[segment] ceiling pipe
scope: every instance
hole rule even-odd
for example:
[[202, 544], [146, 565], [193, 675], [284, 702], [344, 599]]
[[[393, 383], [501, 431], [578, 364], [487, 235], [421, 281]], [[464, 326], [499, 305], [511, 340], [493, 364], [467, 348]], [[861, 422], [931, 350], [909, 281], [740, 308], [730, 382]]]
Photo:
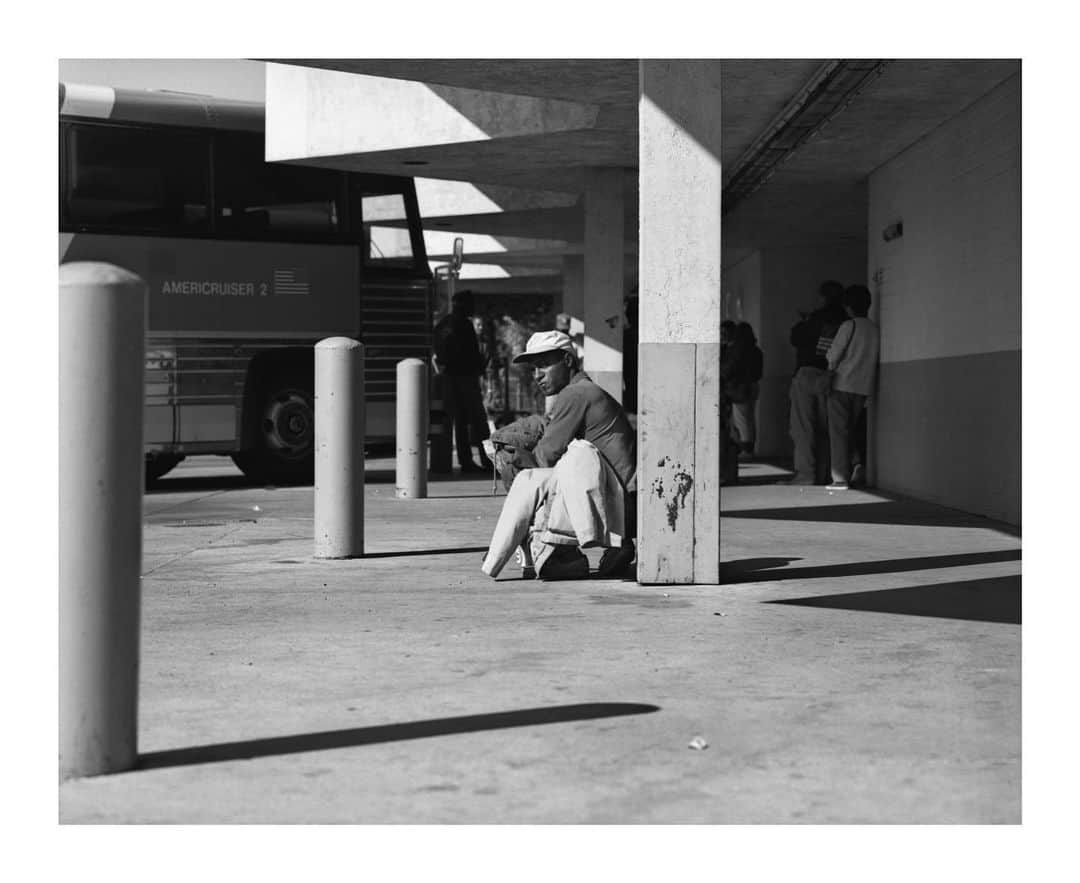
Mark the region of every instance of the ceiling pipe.
[[855, 97], [882, 74], [888, 62], [883, 60], [833, 60], [822, 65], [810, 80], [735, 162], [731, 176], [722, 191], [722, 214], [727, 214], [740, 202], [767, 182], [779, 167], [830, 120], [848, 106]]

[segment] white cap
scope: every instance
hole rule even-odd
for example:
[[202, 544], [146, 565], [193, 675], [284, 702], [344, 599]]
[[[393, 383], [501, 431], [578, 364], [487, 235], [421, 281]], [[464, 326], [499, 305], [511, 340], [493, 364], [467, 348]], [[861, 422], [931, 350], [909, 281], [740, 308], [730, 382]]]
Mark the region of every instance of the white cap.
[[518, 363], [547, 352], [562, 350], [576, 355], [573, 343], [570, 337], [562, 332], [553, 330], [534, 333], [529, 339], [524, 352], [514, 357], [512, 361]]

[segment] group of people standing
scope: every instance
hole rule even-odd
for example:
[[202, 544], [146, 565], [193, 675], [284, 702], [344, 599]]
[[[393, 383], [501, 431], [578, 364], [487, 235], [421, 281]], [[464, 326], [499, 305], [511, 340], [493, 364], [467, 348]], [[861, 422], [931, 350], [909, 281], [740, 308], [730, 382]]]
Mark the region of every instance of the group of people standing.
[[794, 446], [794, 477], [791, 483], [801, 485], [826, 484], [830, 490], [843, 490], [865, 482], [866, 444], [865, 404], [874, 389], [880, 347], [878, 326], [867, 317], [872, 299], [869, 290], [863, 285], [845, 286], [830, 279], [819, 286], [817, 308], [808, 314], [802, 314], [791, 330], [790, 341], [796, 351], [796, 368], [790, 390], [790, 431]]

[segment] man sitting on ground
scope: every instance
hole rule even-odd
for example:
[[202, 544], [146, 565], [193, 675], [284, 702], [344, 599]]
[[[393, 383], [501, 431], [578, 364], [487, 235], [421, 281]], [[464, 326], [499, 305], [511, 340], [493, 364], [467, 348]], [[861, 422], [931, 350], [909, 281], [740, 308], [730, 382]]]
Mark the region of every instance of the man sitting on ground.
[[581, 369], [570, 337], [556, 330], [532, 334], [523, 353], [514, 358], [514, 362], [531, 364], [537, 384], [545, 396], [556, 396], [548, 418], [531, 417], [496, 431], [491, 440], [496, 447], [496, 464], [506, 479], [513, 478], [482, 569], [495, 578], [519, 547], [524, 549], [526, 570], [533, 566], [540, 579], [582, 579], [589, 575], [588, 560], [579, 549], [592, 546], [606, 548], [596, 576], [613, 577], [625, 574], [634, 557], [633, 531], [636, 483], [636, 445], [634, 432], [622, 407]]

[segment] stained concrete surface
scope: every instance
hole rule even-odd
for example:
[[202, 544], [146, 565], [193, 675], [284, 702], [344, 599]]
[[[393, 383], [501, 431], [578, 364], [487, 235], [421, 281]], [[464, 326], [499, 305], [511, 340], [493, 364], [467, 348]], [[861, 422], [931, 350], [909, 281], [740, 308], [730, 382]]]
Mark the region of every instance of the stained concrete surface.
[[[502, 500], [484, 478], [431, 482], [428, 500], [396, 501], [391, 461], [371, 461], [366, 497], [367, 558], [334, 562], [313, 560], [312, 489], [254, 487], [218, 458], [195, 458], [182, 464], [145, 497], [142, 659], [139, 734], [142, 769], [60, 786], [60, 820], [69, 823], [1013, 823], [1020, 821], [1020, 711], [1019, 538], [1006, 526], [928, 505], [861, 492], [775, 485], [779, 471], [758, 463], [743, 466], [744, 485], [722, 490], [724, 585], [648, 587], [614, 579], [551, 583], [522, 580], [512, 564], [496, 582], [479, 573], [480, 562]], [[698, 735], [709, 744], [703, 751], [687, 748]]]

